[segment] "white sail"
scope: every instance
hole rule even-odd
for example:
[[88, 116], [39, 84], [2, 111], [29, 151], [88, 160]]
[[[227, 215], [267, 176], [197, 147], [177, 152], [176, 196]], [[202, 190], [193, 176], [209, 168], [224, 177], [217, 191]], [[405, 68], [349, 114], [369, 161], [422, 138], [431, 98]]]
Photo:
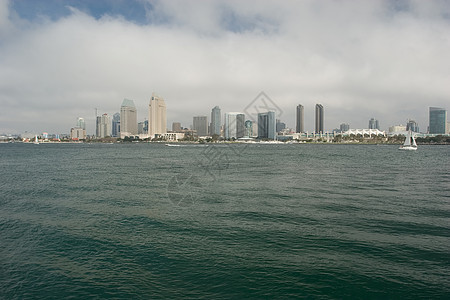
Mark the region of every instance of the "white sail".
[[414, 135], [411, 136], [412, 142], [412, 146], [417, 147], [417, 145], [415, 140]]
[[411, 144], [411, 137], [410, 132], [408, 132], [406, 138], [405, 137], [405, 141], [403, 145], [404, 146], [410, 146]]

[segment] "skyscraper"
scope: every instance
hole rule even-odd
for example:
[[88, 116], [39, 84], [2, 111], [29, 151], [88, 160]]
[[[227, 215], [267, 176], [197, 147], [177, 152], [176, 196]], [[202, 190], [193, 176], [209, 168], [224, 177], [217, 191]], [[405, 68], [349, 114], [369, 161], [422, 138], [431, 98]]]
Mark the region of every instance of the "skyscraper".
[[409, 120], [407, 123], [406, 128], [407, 131], [411, 130], [413, 132], [419, 132], [419, 127], [417, 123], [413, 120]]
[[324, 133], [324, 109], [322, 105], [320, 104], [316, 104], [315, 109], [315, 133]]
[[175, 132], [180, 132], [181, 130], [181, 123], [179, 122], [173, 122], [172, 125], [172, 131]]
[[447, 111], [443, 108], [434, 107], [430, 107], [429, 110], [429, 133], [432, 134], [445, 134], [446, 132], [447, 118]]
[[343, 123], [341, 124], [340, 125], [340, 132], [345, 132], [349, 130], [350, 128], [349, 124]]
[[106, 113], [101, 116], [99, 131], [99, 137], [103, 138], [109, 136], [111, 136], [111, 119]]
[[243, 113], [235, 112], [231, 112], [229, 113], [225, 113], [225, 138], [227, 139], [236, 138], [240, 138], [244, 137], [245, 133], [245, 116]]
[[100, 137], [101, 133], [100, 134], [101, 128], [101, 116], [96, 116], [96, 137]]
[[207, 136], [208, 134], [208, 123], [207, 116], [196, 116], [194, 117], [193, 118], [193, 127], [192, 129], [197, 131], [197, 135], [200, 136]]
[[299, 133], [304, 132], [304, 106], [302, 105], [298, 105], [296, 109], [296, 132]]
[[276, 125], [275, 112], [273, 111], [268, 111], [270, 112], [262, 113], [258, 113], [258, 138], [261, 139], [270, 139], [274, 140], [276, 137]]
[[253, 137], [253, 121], [249, 120], [246, 120], [244, 125], [245, 129], [245, 131], [244, 136], [247, 137]]
[[111, 136], [114, 137], [119, 137], [120, 131], [120, 113], [116, 113], [113, 115], [112, 122], [112, 132]]
[[164, 99], [162, 97], [158, 96], [153, 92], [151, 97], [149, 105], [148, 134], [153, 137], [157, 134], [164, 134], [167, 132], [166, 111], [166, 107]]
[[377, 119], [371, 118], [369, 121], [369, 127], [367, 128], [372, 129], [376, 129], [380, 130], [379, 121]]
[[77, 122], [77, 123], [76, 127], [78, 128], [82, 128], [84, 130], [86, 129], [85, 122], [84, 118], [80, 117], [78, 117]]
[[221, 132], [221, 111], [219, 107], [220, 106], [216, 106], [212, 109], [211, 114], [210, 134], [211, 136], [216, 134], [220, 136]]
[[286, 124], [285, 123], [280, 121], [278, 118], [276, 121], [276, 132], [280, 132], [286, 128]]
[[138, 131], [137, 124], [137, 111], [133, 101], [134, 100], [124, 99], [121, 106], [120, 115], [120, 137], [123, 138], [129, 136], [137, 135]]

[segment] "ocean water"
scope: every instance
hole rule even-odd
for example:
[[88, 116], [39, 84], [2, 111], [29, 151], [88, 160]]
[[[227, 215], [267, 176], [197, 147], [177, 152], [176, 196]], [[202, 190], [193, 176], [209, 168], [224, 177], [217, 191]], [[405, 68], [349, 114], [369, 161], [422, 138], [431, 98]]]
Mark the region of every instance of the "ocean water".
[[449, 298], [450, 292], [450, 148], [446, 146], [420, 146], [417, 152], [398, 151], [396, 146], [368, 145], [189, 145], [170, 147], [160, 144], [0, 144], [0, 299], [118, 298], [151, 299], [309, 298]]

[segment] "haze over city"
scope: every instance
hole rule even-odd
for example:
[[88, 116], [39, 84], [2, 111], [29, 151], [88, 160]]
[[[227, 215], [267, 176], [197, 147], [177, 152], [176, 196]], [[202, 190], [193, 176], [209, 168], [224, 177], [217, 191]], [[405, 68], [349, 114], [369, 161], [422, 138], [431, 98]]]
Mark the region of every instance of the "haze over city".
[[208, 115], [214, 106], [219, 105], [223, 112], [243, 110], [262, 90], [284, 111], [280, 118], [290, 127], [295, 127], [295, 108], [299, 103], [305, 106], [305, 130], [314, 131], [314, 105], [321, 102], [325, 109], [325, 130], [331, 130], [346, 122], [353, 128], [366, 128], [369, 118], [379, 119], [382, 129], [394, 124], [405, 124], [407, 119], [415, 119], [424, 130], [428, 124], [428, 106], [449, 108], [450, 56], [450, 5], [448, 1], [258, 1], [258, 5], [249, 1], [25, 1], [0, 1], [0, 132], [68, 132], [79, 116], [85, 118], [88, 132], [94, 132], [96, 107], [100, 113], [112, 114], [119, 111], [123, 98], [133, 99], [138, 111], [138, 120], [147, 118], [149, 101], [153, 91], [164, 97], [167, 107], [167, 126], [179, 121], [186, 127], [192, 124], [192, 116]]

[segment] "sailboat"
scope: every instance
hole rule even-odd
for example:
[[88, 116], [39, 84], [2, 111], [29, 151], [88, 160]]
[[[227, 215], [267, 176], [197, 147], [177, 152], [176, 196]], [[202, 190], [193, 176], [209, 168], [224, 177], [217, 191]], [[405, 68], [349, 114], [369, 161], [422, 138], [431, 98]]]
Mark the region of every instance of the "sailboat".
[[36, 134], [34, 144], [39, 144], [37, 135]]
[[399, 150], [413, 150], [413, 151], [417, 150], [417, 146], [416, 142], [414, 138], [414, 136], [411, 131], [412, 130], [409, 130], [406, 136], [404, 144], [401, 146], [400, 146]]

